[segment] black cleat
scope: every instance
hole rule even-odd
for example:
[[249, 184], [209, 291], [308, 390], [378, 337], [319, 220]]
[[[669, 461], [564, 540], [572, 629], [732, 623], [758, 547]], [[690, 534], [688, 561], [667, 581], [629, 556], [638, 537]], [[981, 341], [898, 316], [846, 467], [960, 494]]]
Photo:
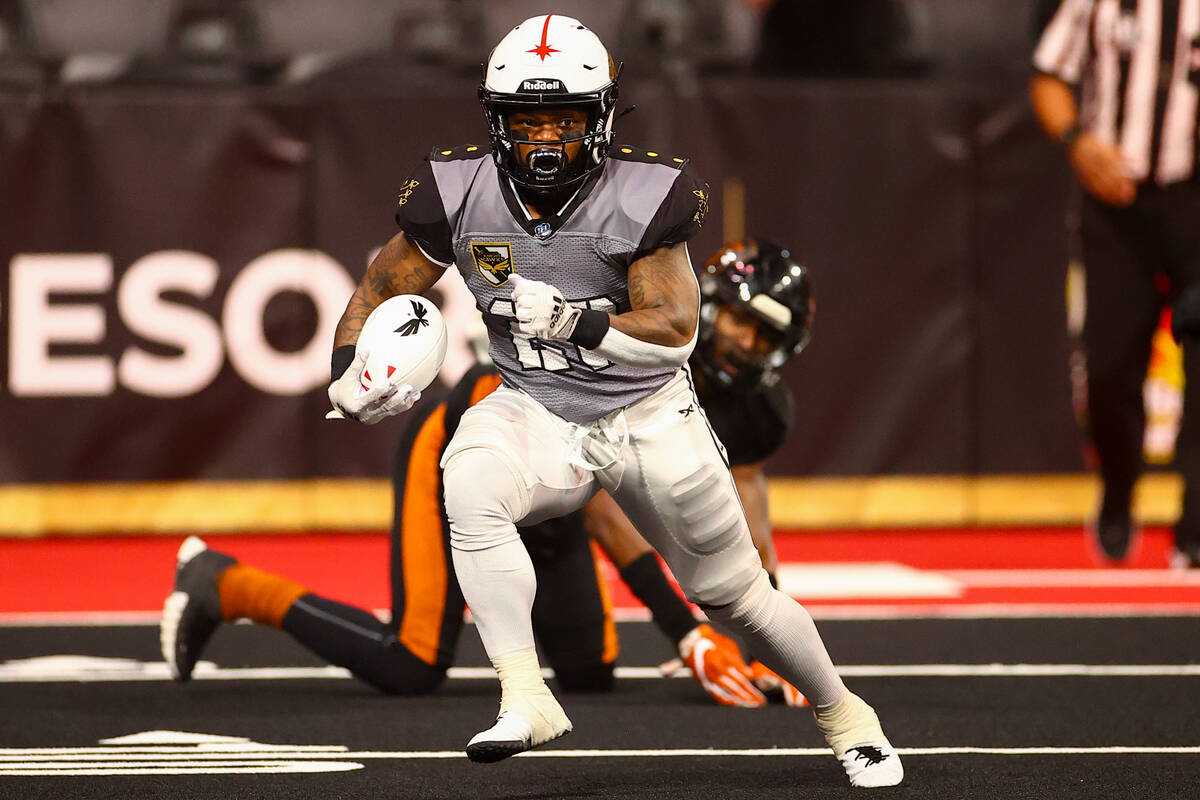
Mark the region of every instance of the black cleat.
[[1128, 508], [1124, 508], [1114, 512], [1102, 510], [1097, 521], [1095, 529], [1096, 540], [1103, 555], [1111, 561], [1120, 561], [1125, 559], [1129, 552], [1133, 531], [1133, 522]]
[[174, 679], [180, 682], [188, 681], [204, 647], [222, 621], [221, 602], [216, 579], [224, 570], [237, 562], [232, 557], [209, 549], [200, 537], [190, 536], [181, 546], [177, 554], [176, 574], [173, 591], [166, 599], [160, 624], [160, 643], [163, 656]]

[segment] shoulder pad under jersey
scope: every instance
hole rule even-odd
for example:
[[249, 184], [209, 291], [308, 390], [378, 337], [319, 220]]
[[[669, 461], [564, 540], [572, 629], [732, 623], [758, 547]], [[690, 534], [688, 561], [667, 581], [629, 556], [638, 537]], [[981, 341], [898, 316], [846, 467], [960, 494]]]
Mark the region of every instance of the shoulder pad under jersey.
[[478, 158], [491, 155], [491, 149], [486, 146], [469, 144], [455, 147], [434, 147], [427, 156], [430, 161], [444, 162]]
[[666, 165], [678, 169], [683, 169], [684, 165], [688, 163], [689, 159], [677, 155], [654, 150], [648, 150], [627, 145], [614, 145], [609, 151], [609, 157], [616, 160]]

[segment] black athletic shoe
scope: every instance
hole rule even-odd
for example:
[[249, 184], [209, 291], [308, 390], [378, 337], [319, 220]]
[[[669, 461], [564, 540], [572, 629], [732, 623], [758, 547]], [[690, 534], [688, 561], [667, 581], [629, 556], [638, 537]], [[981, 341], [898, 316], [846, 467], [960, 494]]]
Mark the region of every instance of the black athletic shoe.
[[1100, 549], [1106, 558], [1113, 561], [1120, 561], [1126, 558], [1129, 552], [1133, 533], [1133, 522], [1128, 508], [1124, 508], [1118, 511], [1113, 512], [1102, 510], [1096, 523], [1095, 530], [1096, 539]]
[[190, 536], [178, 550], [174, 590], [166, 599], [160, 624], [160, 643], [163, 656], [174, 679], [181, 682], [189, 680], [196, 663], [205, 645], [222, 621], [221, 603], [216, 580], [224, 570], [237, 562], [232, 557], [209, 549], [200, 537]]

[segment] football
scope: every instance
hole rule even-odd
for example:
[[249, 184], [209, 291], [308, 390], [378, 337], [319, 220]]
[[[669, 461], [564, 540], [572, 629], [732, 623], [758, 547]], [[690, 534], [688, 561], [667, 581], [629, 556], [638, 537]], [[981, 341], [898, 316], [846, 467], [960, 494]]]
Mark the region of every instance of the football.
[[398, 376], [402, 383], [407, 383], [420, 392], [434, 381], [442, 365], [447, 349], [447, 330], [442, 316], [431, 300], [415, 295], [400, 295], [388, 299], [373, 310], [367, 319], [356, 345], [356, 356], [366, 352], [365, 366], [359, 380], [361, 394]]

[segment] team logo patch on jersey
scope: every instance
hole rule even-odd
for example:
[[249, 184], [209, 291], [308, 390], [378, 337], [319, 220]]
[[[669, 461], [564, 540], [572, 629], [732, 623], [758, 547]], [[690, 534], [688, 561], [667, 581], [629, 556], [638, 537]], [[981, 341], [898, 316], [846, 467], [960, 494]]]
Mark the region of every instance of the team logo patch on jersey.
[[499, 286], [507, 282], [512, 274], [512, 264], [511, 245], [507, 243], [482, 243], [472, 243], [471, 252], [479, 273], [490, 285]]

